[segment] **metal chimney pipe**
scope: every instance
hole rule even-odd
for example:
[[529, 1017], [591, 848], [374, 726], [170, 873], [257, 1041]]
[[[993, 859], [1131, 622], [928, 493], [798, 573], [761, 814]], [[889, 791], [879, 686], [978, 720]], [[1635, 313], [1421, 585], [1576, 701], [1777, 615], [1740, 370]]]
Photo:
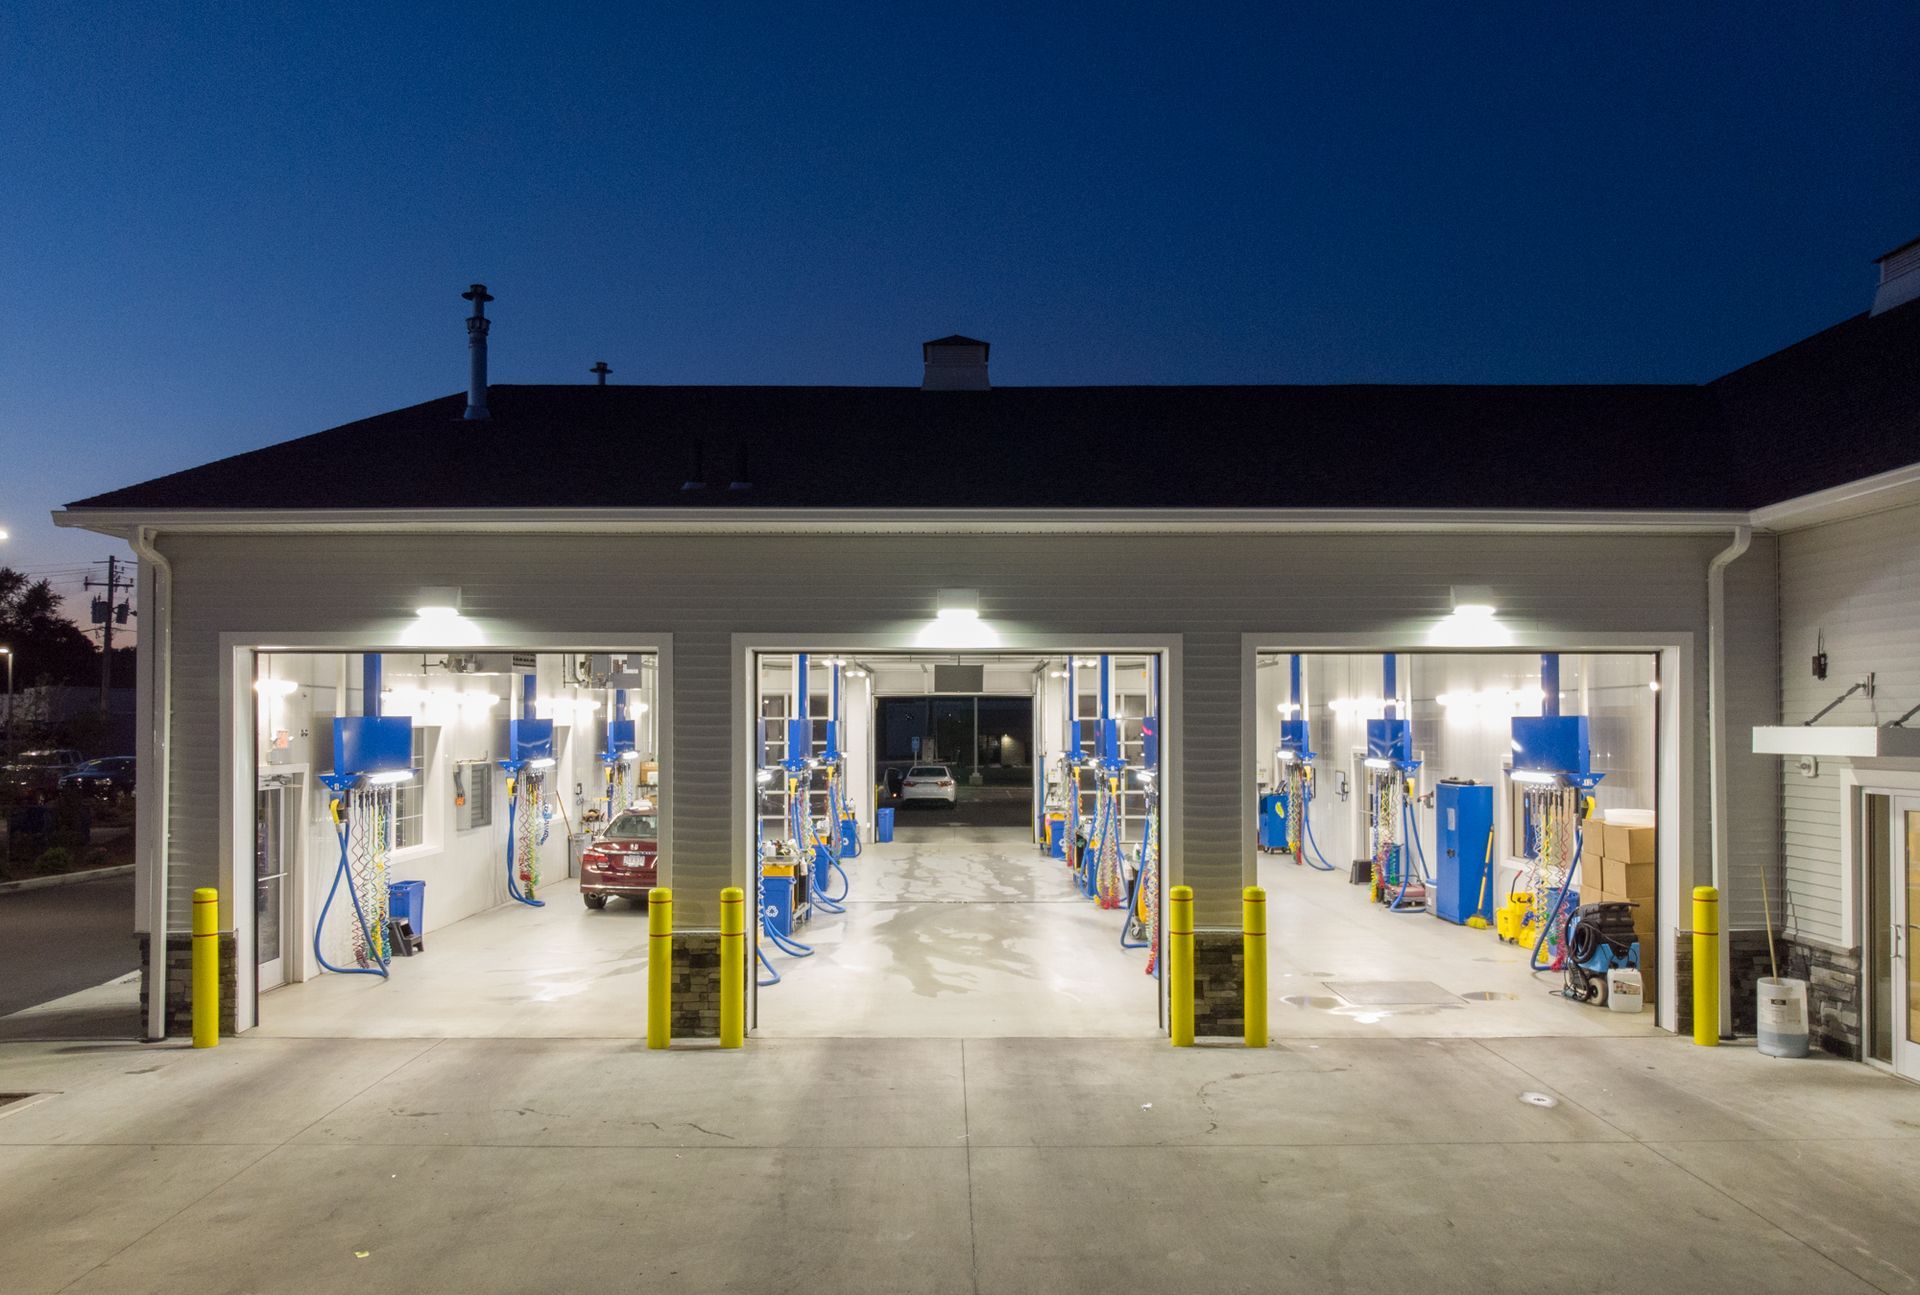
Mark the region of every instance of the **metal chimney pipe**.
[[461, 297], [473, 303], [472, 313], [466, 321], [469, 349], [470, 370], [468, 400], [464, 415], [465, 420], [490, 420], [488, 404], [487, 338], [491, 323], [484, 315], [484, 303], [494, 300], [484, 284], [474, 283]]

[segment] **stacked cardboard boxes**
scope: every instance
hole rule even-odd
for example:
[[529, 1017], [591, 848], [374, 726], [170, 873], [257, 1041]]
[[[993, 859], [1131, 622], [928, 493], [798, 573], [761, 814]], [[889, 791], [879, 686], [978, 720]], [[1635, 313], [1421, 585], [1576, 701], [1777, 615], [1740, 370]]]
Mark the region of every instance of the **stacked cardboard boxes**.
[[1583, 904], [1625, 902], [1633, 905], [1634, 926], [1641, 942], [1643, 979], [1648, 987], [1648, 1001], [1652, 1001], [1652, 974], [1657, 954], [1655, 937], [1657, 850], [1657, 827], [1589, 820], [1584, 837], [1583, 886], [1579, 900]]

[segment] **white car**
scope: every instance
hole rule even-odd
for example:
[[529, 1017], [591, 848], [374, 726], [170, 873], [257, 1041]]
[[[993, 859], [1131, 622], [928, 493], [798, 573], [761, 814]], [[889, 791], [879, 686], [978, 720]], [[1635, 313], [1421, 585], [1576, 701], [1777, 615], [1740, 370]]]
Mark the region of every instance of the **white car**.
[[903, 803], [931, 801], [952, 805], [956, 804], [955, 781], [946, 765], [919, 765], [909, 769], [903, 782], [900, 797]]

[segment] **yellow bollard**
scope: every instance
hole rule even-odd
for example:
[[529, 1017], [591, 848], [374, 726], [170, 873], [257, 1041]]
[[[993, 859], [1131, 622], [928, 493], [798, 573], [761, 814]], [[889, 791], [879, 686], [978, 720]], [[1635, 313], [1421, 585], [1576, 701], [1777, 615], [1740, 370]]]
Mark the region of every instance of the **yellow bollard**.
[[1268, 1020], [1268, 968], [1266, 891], [1259, 886], [1249, 886], [1243, 890], [1243, 953], [1244, 957], [1243, 1012], [1245, 1047], [1263, 1048], [1269, 1045]]
[[1692, 977], [1693, 981], [1693, 1037], [1696, 1045], [1715, 1046], [1719, 1043], [1720, 1011], [1718, 891], [1712, 886], [1700, 886], [1693, 889]]
[[1168, 960], [1171, 1040], [1175, 1047], [1194, 1046], [1195, 973], [1194, 962], [1194, 930], [1192, 912], [1193, 891], [1190, 886], [1173, 886], [1169, 892], [1168, 931]]
[[721, 893], [720, 954], [721, 963], [720, 1042], [721, 1048], [741, 1048], [744, 1041], [746, 948], [744, 930], [744, 894], [741, 887], [726, 887]]
[[210, 1048], [218, 1045], [220, 1028], [218, 891], [213, 888], [197, 888], [194, 892], [192, 910], [191, 970], [192, 990], [191, 1013], [192, 1043], [193, 1048]]
[[648, 1004], [647, 1045], [649, 1049], [664, 1049], [669, 1046], [671, 1031], [671, 984], [673, 956], [672, 935], [672, 893], [670, 888], [656, 888], [649, 894]]

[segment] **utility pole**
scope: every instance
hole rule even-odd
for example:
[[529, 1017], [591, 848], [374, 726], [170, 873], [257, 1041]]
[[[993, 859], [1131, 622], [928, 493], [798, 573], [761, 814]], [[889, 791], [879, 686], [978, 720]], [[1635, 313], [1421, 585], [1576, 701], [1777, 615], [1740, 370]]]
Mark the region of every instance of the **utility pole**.
[[117, 556], [111, 556], [105, 560], [107, 572], [104, 582], [88, 577], [84, 582], [84, 588], [103, 588], [106, 597], [94, 600], [92, 619], [102, 627], [102, 660], [99, 705], [100, 718], [105, 725], [109, 720], [114, 625], [124, 623], [129, 612], [128, 604], [116, 600], [119, 590], [131, 590], [133, 582], [119, 574]]

